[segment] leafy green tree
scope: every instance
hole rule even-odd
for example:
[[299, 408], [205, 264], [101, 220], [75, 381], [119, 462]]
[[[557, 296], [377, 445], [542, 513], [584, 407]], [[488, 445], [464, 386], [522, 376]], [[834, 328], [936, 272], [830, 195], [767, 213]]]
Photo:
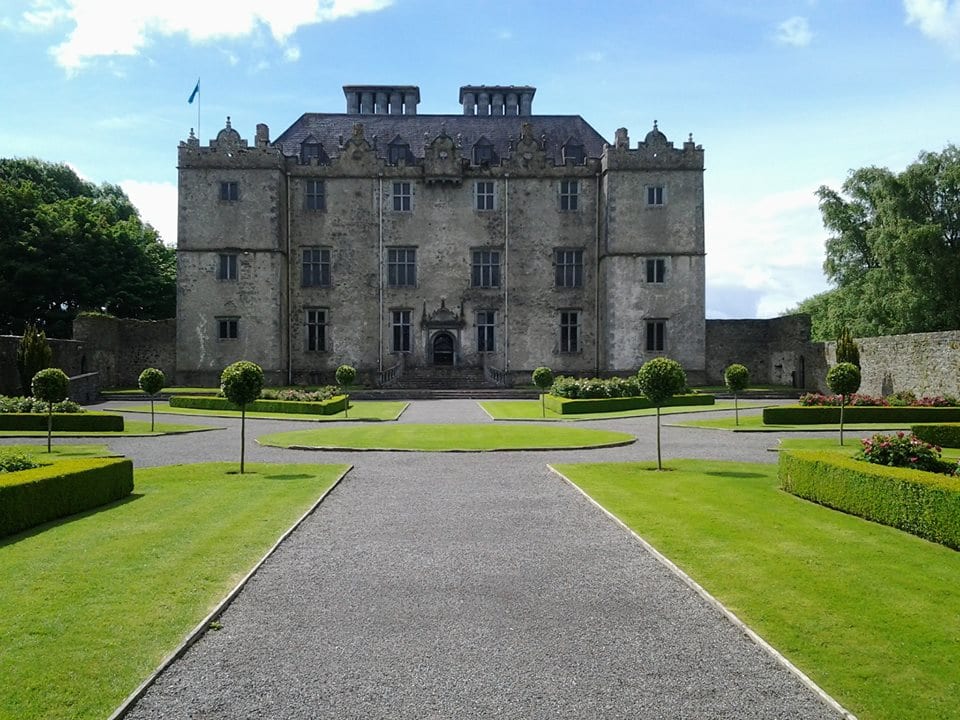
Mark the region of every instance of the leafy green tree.
[[829, 389], [834, 393], [840, 396], [841, 401], [840, 408], [840, 446], [844, 444], [843, 432], [844, 426], [844, 418], [843, 418], [845, 399], [859, 389], [861, 381], [861, 374], [858, 367], [848, 362], [842, 362], [837, 364], [828, 371], [826, 378]]
[[69, 395], [69, 378], [60, 368], [46, 368], [37, 372], [31, 383], [32, 393], [34, 397], [47, 403], [48, 409], [48, 453], [52, 451], [51, 443], [52, 433], [52, 417], [54, 404], [62, 401]]
[[18, 342], [16, 364], [24, 395], [30, 395], [32, 379], [39, 370], [50, 367], [52, 360], [52, 350], [46, 338], [45, 333], [32, 323], [26, 323], [20, 341]]
[[540, 391], [542, 417], [545, 417], [545, 402], [544, 395], [547, 389], [551, 387], [554, 381], [554, 375], [551, 369], [545, 366], [540, 366], [535, 369], [532, 374], [532, 380], [534, 384]]
[[744, 365], [735, 363], [728, 366], [724, 372], [724, 381], [727, 389], [734, 394], [735, 408], [735, 424], [739, 426], [738, 399], [738, 394], [747, 388], [749, 383], [749, 371]]
[[241, 444], [240, 473], [244, 474], [245, 448], [245, 414], [246, 406], [260, 397], [262, 391], [264, 378], [262, 367], [250, 361], [238, 361], [226, 367], [222, 373], [220, 381], [222, 394], [231, 402], [240, 407], [241, 411]]
[[860, 359], [859, 348], [853, 340], [848, 329], [844, 326], [836, 343], [836, 359], [838, 363], [843, 362], [848, 362], [854, 365], [859, 369], [861, 368]]
[[155, 427], [154, 416], [154, 404], [155, 396], [161, 391], [165, 384], [165, 375], [161, 370], [154, 368], [146, 368], [141, 373], [138, 379], [138, 385], [140, 389], [148, 395], [150, 399], [151, 415], [151, 432], [154, 432]]
[[658, 470], [662, 470], [660, 411], [661, 406], [674, 395], [682, 393], [686, 386], [686, 377], [682, 365], [677, 361], [664, 357], [656, 357], [646, 362], [639, 370], [637, 374], [640, 390], [651, 402], [656, 407], [656, 420], [657, 458]]
[[344, 389], [347, 396], [344, 409], [345, 417], [348, 417], [349, 395], [346, 391], [356, 380], [357, 372], [354, 367], [346, 364], [342, 364], [336, 370], [335, 375], [337, 383]]

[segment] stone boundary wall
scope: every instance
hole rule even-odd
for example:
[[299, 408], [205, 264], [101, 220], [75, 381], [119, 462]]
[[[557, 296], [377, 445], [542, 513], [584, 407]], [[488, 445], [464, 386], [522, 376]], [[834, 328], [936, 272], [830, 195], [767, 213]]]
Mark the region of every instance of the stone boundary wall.
[[170, 382], [174, 380], [176, 368], [176, 320], [145, 321], [98, 316], [84, 316], [74, 319], [73, 328], [74, 339], [87, 345], [87, 369], [100, 372], [100, 383], [102, 388], [136, 387], [140, 373], [147, 367], [155, 367], [163, 371]]
[[[53, 352], [52, 366], [60, 368], [69, 376], [77, 376], [94, 369], [91, 365], [86, 350], [86, 343], [61, 339], [47, 339]], [[1, 335], [0, 340], [0, 394], [18, 396], [23, 394], [16, 363], [17, 351], [21, 336]]]

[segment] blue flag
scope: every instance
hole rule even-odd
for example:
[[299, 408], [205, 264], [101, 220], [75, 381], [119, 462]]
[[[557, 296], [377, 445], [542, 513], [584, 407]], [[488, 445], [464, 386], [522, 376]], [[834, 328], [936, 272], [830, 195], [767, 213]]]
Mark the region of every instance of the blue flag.
[[200, 87], [199, 82], [199, 77], [195, 87], [190, 95], [188, 100], [188, 104], [192, 104], [199, 91]]

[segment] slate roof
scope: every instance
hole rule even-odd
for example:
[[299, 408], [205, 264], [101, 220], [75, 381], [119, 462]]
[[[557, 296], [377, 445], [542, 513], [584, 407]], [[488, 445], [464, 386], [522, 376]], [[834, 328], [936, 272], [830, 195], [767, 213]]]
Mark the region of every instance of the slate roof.
[[504, 158], [510, 154], [510, 142], [519, 140], [523, 123], [531, 123], [534, 139], [546, 135], [546, 153], [557, 165], [562, 164], [561, 147], [571, 138], [580, 139], [587, 157], [600, 157], [606, 140], [579, 115], [566, 116], [544, 115], [513, 116], [422, 115], [337, 114], [305, 113], [273, 142], [286, 156], [299, 155], [301, 143], [311, 135], [322, 144], [327, 154], [332, 158], [338, 157], [340, 141], [345, 142], [351, 137], [355, 123], [363, 123], [365, 139], [373, 145], [375, 136], [378, 156], [387, 158], [388, 144], [398, 136], [410, 146], [411, 153], [418, 161], [423, 159], [425, 141], [430, 142], [443, 131], [456, 140], [459, 133], [462, 140], [462, 157], [471, 158], [473, 145], [483, 136], [492, 144], [498, 157]]

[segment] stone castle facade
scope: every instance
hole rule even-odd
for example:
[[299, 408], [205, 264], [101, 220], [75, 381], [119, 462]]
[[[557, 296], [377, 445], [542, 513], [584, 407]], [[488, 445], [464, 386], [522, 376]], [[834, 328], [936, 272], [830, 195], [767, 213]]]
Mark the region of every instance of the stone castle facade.
[[488, 379], [528, 382], [531, 370], [542, 364], [566, 374], [632, 373], [651, 356], [667, 355], [683, 363], [693, 383], [706, 379], [703, 149], [690, 138], [677, 147], [655, 126], [632, 148], [625, 128], [609, 143], [579, 115], [534, 115], [532, 86], [467, 86], [460, 88], [460, 112], [447, 115], [418, 115], [419, 89], [413, 86], [346, 86], [346, 113], [306, 113], [273, 141], [266, 126], [259, 124], [251, 144], [228, 123], [206, 147], [193, 135], [179, 146], [178, 306], [176, 328], [177, 381], [182, 384], [215, 384], [224, 366], [240, 358], [255, 361], [276, 384], [329, 382], [338, 364], [354, 364], [370, 385], [385, 384], [401, 373], [485, 371]]

